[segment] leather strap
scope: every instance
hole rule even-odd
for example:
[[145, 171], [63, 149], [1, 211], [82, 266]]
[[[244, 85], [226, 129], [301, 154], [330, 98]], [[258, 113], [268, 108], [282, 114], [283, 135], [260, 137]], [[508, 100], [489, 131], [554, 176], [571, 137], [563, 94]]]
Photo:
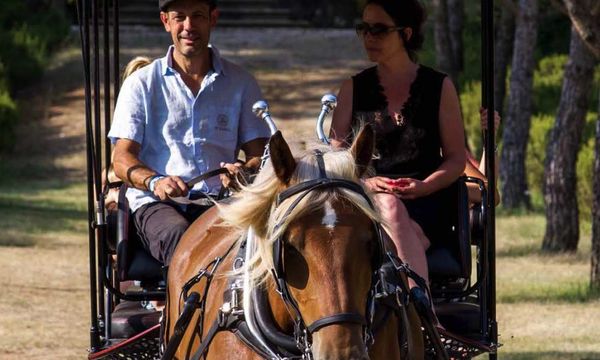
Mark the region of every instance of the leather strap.
[[228, 170], [225, 168], [219, 168], [207, 172], [200, 175], [190, 180], [187, 184], [188, 188], [191, 188], [198, 183], [205, 180], [218, 175], [228, 173]]
[[307, 327], [308, 333], [312, 334], [322, 328], [330, 325], [346, 323], [351, 323], [363, 326], [367, 324], [364, 316], [360, 314], [356, 313], [341, 313], [333, 315], [324, 317], [315, 321]]

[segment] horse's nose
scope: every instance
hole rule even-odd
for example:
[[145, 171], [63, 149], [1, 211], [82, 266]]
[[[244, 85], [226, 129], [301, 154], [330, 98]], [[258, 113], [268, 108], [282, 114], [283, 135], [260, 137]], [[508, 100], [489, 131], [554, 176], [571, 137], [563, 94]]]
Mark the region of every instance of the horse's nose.
[[315, 360], [369, 360], [368, 354], [362, 336], [362, 330], [361, 326], [351, 325], [333, 325], [321, 329], [312, 335], [312, 352]]

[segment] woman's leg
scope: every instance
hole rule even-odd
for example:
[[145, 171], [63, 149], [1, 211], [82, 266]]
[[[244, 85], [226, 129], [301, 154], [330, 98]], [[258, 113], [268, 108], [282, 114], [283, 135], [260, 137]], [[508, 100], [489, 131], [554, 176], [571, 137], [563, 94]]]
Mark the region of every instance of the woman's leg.
[[[395, 245], [398, 255], [403, 262], [407, 263], [410, 267], [414, 271], [428, 282], [429, 281], [426, 255], [425, 253], [430, 244], [419, 225], [411, 219], [402, 201], [393, 194], [383, 193], [379, 193], [375, 195], [375, 201], [379, 211], [385, 222], [385, 230]], [[409, 277], [409, 286], [413, 288], [417, 284]]]

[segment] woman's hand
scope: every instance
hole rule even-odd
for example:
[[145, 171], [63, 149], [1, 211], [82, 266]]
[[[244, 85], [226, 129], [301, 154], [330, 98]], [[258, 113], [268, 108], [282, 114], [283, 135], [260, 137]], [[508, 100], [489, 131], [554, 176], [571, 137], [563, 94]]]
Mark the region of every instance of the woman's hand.
[[[480, 108], [481, 127], [483, 131], [487, 130], [488, 121], [487, 116], [487, 109], [485, 108]], [[501, 118], [498, 112], [494, 110], [494, 136], [496, 136], [501, 120]]]
[[393, 185], [394, 180], [386, 177], [377, 176], [369, 178], [364, 180], [364, 184], [366, 188], [373, 192], [377, 192], [394, 193], [395, 185]]
[[391, 184], [393, 187], [393, 192], [398, 195], [399, 198], [404, 199], [414, 199], [428, 195], [432, 192], [429, 185], [425, 182], [420, 180], [409, 178], [400, 178], [395, 180], [392, 180]]

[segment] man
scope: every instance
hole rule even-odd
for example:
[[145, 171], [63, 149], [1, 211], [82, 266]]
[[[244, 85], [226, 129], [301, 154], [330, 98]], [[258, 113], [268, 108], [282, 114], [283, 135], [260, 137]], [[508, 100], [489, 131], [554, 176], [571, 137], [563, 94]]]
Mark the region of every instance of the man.
[[[229, 185], [229, 179], [239, 171], [257, 169], [269, 132], [267, 126], [252, 113], [252, 104], [262, 96], [254, 78], [239, 67], [220, 57], [218, 51], [209, 44], [210, 34], [217, 21], [216, 0], [159, 0], [160, 17], [166, 31], [170, 33], [173, 43], [164, 58], [158, 59], [129, 76], [123, 83], [115, 110], [114, 121], [108, 136], [114, 144], [114, 163], [116, 175], [129, 185], [127, 196], [137, 229], [145, 246], [153, 256], [165, 265], [169, 263], [179, 238], [199, 213], [190, 206], [176, 204], [170, 199], [187, 195], [190, 190], [201, 190], [206, 193], [216, 194], [222, 185], [217, 177], [196, 184], [193, 189], [188, 189], [186, 182], [201, 174], [219, 167], [229, 169], [229, 176], [221, 179], [224, 185]], [[239, 149], [245, 151], [246, 163], [236, 161]]]

